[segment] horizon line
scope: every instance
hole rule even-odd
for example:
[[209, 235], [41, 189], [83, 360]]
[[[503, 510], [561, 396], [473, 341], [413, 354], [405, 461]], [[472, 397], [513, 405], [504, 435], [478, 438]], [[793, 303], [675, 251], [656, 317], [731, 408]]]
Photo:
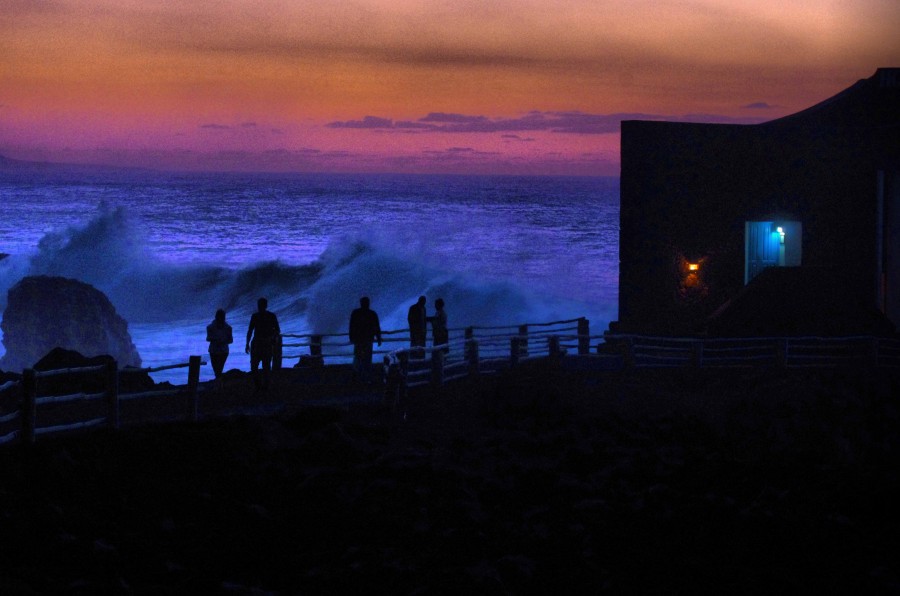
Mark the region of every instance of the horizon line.
[[160, 174], [165, 175], [267, 175], [271, 176], [284, 175], [331, 175], [364, 176], [372, 175], [411, 176], [486, 177], [519, 177], [552, 178], [620, 178], [620, 174], [550, 173], [471, 172], [445, 171], [418, 172], [387, 170], [354, 171], [340, 170], [243, 170], [167, 169], [148, 166], [124, 165], [96, 162], [63, 162], [27, 160], [11, 158], [0, 152], [0, 166], [14, 166], [18, 164], [27, 167], [63, 169], [67, 168], [82, 169], [108, 170], [108, 172]]

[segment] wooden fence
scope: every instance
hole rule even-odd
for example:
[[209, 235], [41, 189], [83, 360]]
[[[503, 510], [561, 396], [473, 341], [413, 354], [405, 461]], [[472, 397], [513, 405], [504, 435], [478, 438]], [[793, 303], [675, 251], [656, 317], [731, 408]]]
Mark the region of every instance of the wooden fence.
[[508, 326], [468, 327], [455, 330], [458, 334], [446, 344], [421, 348], [407, 347], [388, 351], [384, 357], [388, 378], [394, 366], [407, 388], [430, 384], [441, 384], [469, 376], [493, 373], [513, 367], [530, 360], [545, 359], [557, 360], [570, 350], [586, 356], [590, 351], [589, 321], [584, 318], [570, 320]]
[[[555, 335], [561, 339], [560, 349], [574, 349], [583, 354], [589, 353], [591, 339], [589, 321], [583, 318], [549, 322], [499, 326], [469, 326], [449, 329], [449, 342], [443, 347], [449, 350], [445, 359], [447, 365], [469, 359], [464, 356], [464, 350], [474, 342], [478, 345], [482, 360], [500, 359], [505, 361], [514, 349], [518, 349], [521, 359], [540, 352], [548, 354], [547, 338]], [[300, 364], [323, 365], [329, 358], [332, 362], [352, 360], [353, 344], [349, 342], [347, 334], [287, 334], [282, 334], [283, 339], [281, 360], [297, 360]], [[404, 348], [391, 347], [391, 344], [409, 344], [409, 329], [382, 331], [383, 347], [373, 350], [373, 356], [387, 356], [404, 351]], [[432, 347], [418, 349], [423, 354], [431, 354]], [[305, 352], [296, 350], [296, 348], [306, 348]], [[276, 369], [283, 364], [277, 361]]]
[[[115, 361], [95, 366], [39, 371], [32, 369], [24, 369], [21, 381], [11, 381], [0, 386], [0, 395], [20, 389], [21, 401], [18, 409], [0, 415], [0, 426], [18, 421], [18, 427], [0, 435], [0, 445], [19, 439], [22, 443], [33, 444], [38, 436], [68, 431], [104, 426], [116, 429], [120, 426], [119, 408], [122, 401], [185, 394], [192, 402], [194, 421], [199, 418], [198, 408], [200, 367], [204, 364], [200, 356], [190, 356], [189, 362], [151, 368], [129, 368], [119, 369]], [[105, 416], [50, 426], [38, 426], [38, 410], [40, 406], [63, 403], [88, 402], [105, 401]], [[187, 386], [141, 392], [119, 393], [119, 376], [141, 373], [150, 373], [177, 368], [188, 368]], [[82, 376], [91, 374], [104, 376], [103, 390], [93, 393], [80, 392], [64, 395], [38, 396], [39, 380], [66, 375]]]
[[[26, 368], [20, 381], [11, 381], [0, 386], [0, 396], [18, 391], [22, 397], [18, 408], [0, 415], [0, 430], [16, 422], [16, 427], [0, 436], [0, 445], [19, 439], [24, 444], [33, 444], [38, 436], [61, 432], [105, 426], [117, 429], [120, 425], [119, 409], [121, 402], [146, 398], [185, 395], [191, 400], [194, 420], [199, 419], [199, 388], [200, 366], [205, 365], [200, 356], [191, 356], [187, 363], [148, 368], [118, 368], [115, 362], [97, 366], [41, 371]], [[471, 327], [450, 329], [450, 341], [444, 346], [419, 348], [415, 350], [386, 348], [374, 351], [396, 364], [404, 359], [404, 378], [408, 375], [411, 387], [432, 381], [430, 375], [425, 381], [420, 378], [427, 373], [444, 382], [475, 372], [487, 373], [530, 359], [559, 355], [571, 348], [586, 355], [590, 348], [589, 322], [584, 318], [556, 322], [488, 327]], [[282, 368], [282, 360], [303, 359], [313, 365], [323, 365], [326, 357], [336, 360], [352, 358], [352, 346], [343, 335], [284, 334], [272, 368]], [[120, 394], [119, 379], [121, 375], [156, 372], [185, 367], [189, 369], [186, 387]], [[86, 420], [46, 426], [37, 426], [39, 407], [52, 404], [99, 401], [105, 402], [104, 415]], [[38, 396], [38, 380], [63, 375], [92, 375], [105, 375], [104, 390], [92, 393]], [[382, 331], [384, 344], [408, 343], [408, 330]], [[306, 347], [309, 353], [283, 354], [283, 349]], [[284, 338], [306, 340], [295, 343], [284, 343]]]
[[[407, 387], [446, 382], [473, 375], [496, 372], [535, 358], [560, 358], [567, 354], [578, 354], [585, 367], [611, 370], [641, 368], [704, 367], [754, 367], [758, 366], [799, 367], [867, 366], [900, 367], [900, 339], [868, 336], [821, 337], [686, 338], [615, 334], [590, 335], [590, 322], [583, 317], [562, 321], [486, 327], [473, 326], [451, 329], [448, 344], [410, 349], [407, 329], [382, 332], [385, 347], [373, 352], [384, 357], [385, 375], [389, 377], [391, 366]], [[283, 357], [313, 366], [322, 366], [327, 359], [348, 361], [352, 356], [352, 345], [346, 335], [284, 334], [283, 337], [302, 341], [282, 344], [284, 348], [307, 348], [307, 354], [295, 351]], [[408, 344], [402, 348], [390, 348], [395, 343]]]
[[815, 336], [791, 337], [717, 338], [684, 338], [607, 334], [599, 351], [621, 357], [623, 368], [706, 367], [743, 367], [772, 366], [784, 368], [852, 366], [900, 367], [900, 339], [868, 336], [821, 337]]
[[[442, 346], [409, 347], [408, 330], [382, 332], [384, 344], [405, 343], [404, 347], [386, 347], [373, 351], [382, 357], [387, 393], [430, 384], [439, 385], [466, 377], [495, 373], [531, 360], [547, 359], [551, 362], [569, 362], [568, 354], [576, 354], [583, 366], [614, 370], [683, 367], [747, 367], [770, 366], [785, 368], [850, 366], [857, 367], [900, 367], [900, 339], [867, 336], [833, 337], [683, 338], [614, 334], [590, 335], [589, 320], [582, 318], [544, 323], [450, 329], [450, 340]], [[119, 407], [122, 401], [183, 394], [191, 400], [194, 420], [199, 418], [199, 384], [201, 356], [190, 356], [189, 362], [153, 368], [127, 368], [119, 370], [114, 362], [98, 366], [48, 371], [25, 370], [21, 381], [10, 381], [0, 386], [0, 396], [18, 390], [22, 397], [19, 409], [0, 414], [0, 445], [18, 439], [27, 444], [34, 443], [36, 436], [104, 425], [119, 429]], [[303, 340], [295, 343], [283, 343], [283, 349], [308, 348], [308, 353], [292, 352], [277, 359], [275, 368], [280, 368], [282, 360], [297, 360], [299, 365], [323, 366], [326, 359], [350, 361], [353, 345], [346, 341], [346, 335], [306, 335], [284, 334], [283, 338]], [[54, 426], [37, 426], [38, 408], [51, 403], [102, 400], [106, 403], [105, 416]], [[119, 392], [120, 375], [155, 372], [184, 367], [189, 368], [187, 386], [124, 394]], [[38, 379], [66, 375], [103, 374], [106, 380], [104, 389], [98, 393], [38, 396]], [[17, 427], [3, 434], [3, 428], [17, 421]]]

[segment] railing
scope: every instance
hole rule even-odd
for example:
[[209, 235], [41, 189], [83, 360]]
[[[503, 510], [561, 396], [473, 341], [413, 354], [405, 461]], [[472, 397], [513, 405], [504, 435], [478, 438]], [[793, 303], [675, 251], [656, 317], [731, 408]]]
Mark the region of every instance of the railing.
[[704, 367], [751, 367], [765, 365], [786, 368], [848, 366], [900, 367], [900, 339], [868, 336], [822, 337], [814, 336], [792, 337], [714, 338], [681, 338], [610, 334], [605, 337], [604, 351], [622, 357], [624, 368]]
[[[119, 369], [115, 361], [95, 366], [39, 371], [32, 369], [24, 369], [21, 381], [11, 381], [0, 386], [0, 395], [19, 389], [21, 393], [21, 408], [0, 415], [0, 427], [18, 420], [20, 427], [0, 435], [0, 444], [8, 443], [18, 438], [25, 444], [33, 444], [38, 436], [105, 425], [116, 430], [120, 427], [119, 406], [122, 401], [169, 396], [185, 393], [192, 401], [194, 421], [199, 418], [199, 384], [200, 368], [204, 363], [200, 356], [190, 356], [189, 362], [152, 368], [129, 368]], [[177, 388], [128, 393], [119, 393], [119, 376], [140, 373], [148, 374], [174, 368], [189, 368], [186, 388]], [[101, 401], [105, 401], [105, 415], [89, 419], [48, 426], [37, 426], [37, 407], [63, 403]], [[89, 375], [93, 373], [103, 374], [103, 390], [92, 393], [81, 392], [63, 395], [38, 396], [38, 380], [64, 375]]]
[[[563, 343], [560, 348], [577, 349], [579, 353], [587, 354], [590, 349], [589, 320], [583, 318], [550, 322], [500, 326], [473, 326], [449, 329], [448, 356], [451, 362], [463, 359], [463, 348], [472, 340], [479, 341], [482, 357], [488, 359], [506, 359], [506, 354], [511, 348], [511, 342], [519, 346], [520, 358], [526, 358], [534, 351], [536, 346], [552, 335], [558, 336]], [[353, 344], [349, 342], [347, 334], [298, 334], [284, 333], [282, 337], [282, 360], [295, 360], [316, 365], [324, 364], [326, 359], [348, 361], [352, 358]], [[382, 331], [382, 348], [373, 350], [373, 355], [389, 355], [402, 350], [390, 344], [409, 344], [409, 329]], [[292, 350], [297, 348], [306, 348], [307, 352]], [[275, 368], [279, 368], [282, 362], [275, 362]], [[292, 342], [284, 340], [301, 340]]]
[[[439, 385], [467, 377], [493, 374], [531, 360], [545, 359], [558, 365], [571, 350], [583, 358], [576, 361], [592, 366], [596, 360], [604, 361], [603, 369], [617, 369], [689, 367], [742, 367], [773, 366], [781, 368], [851, 366], [900, 367], [900, 339], [865, 336], [837, 337], [689, 338], [659, 337], [605, 333], [599, 336], [590, 335], [588, 319], [581, 318], [547, 323], [451, 329], [449, 342], [438, 346], [387, 348], [374, 351], [383, 356], [387, 394], [425, 385]], [[199, 419], [199, 383], [201, 356], [190, 356], [189, 362], [152, 368], [127, 368], [119, 370], [114, 361], [98, 366], [41, 371], [26, 368], [21, 379], [0, 384], [0, 396], [20, 392], [22, 406], [12, 411], [0, 413], [0, 445], [19, 439], [26, 444], [34, 443], [36, 436], [105, 425], [111, 428], [120, 428], [119, 407], [123, 401], [185, 394], [191, 399], [193, 420]], [[70, 402], [102, 401], [106, 404], [105, 415], [70, 423], [40, 427], [36, 424], [38, 407]], [[189, 369], [187, 387], [126, 393], [119, 393], [120, 375], [155, 372], [184, 367]], [[308, 339], [306, 343], [284, 344], [288, 348], [309, 347], [309, 354], [292, 354], [283, 358], [310, 359], [311, 366], [323, 365], [325, 358], [350, 358], [352, 343], [333, 340], [347, 335], [286, 335], [282, 337]], [[65, 375], [103, 374], [103, 390], [93, 393], [37, 396], [38, 379]], [[383, 331], [383, 343], [408, 343], [408, 330]], [[590, 352], [591, 343], [601, 338], [594, 353]], [[18, 421], [18, 427], [8, 431], [10, 423]]]
[[552, 364], [558, 364], [570, 348], [582, 355], [589, 354], [590, 346], [589, 321], [584, 318], [570, 320], [535, 324], [485, 327], [469, 327], [457, 330], [457, 337], [445, 344], [425, 347], [406, 347], [387, 352], [384, 357], [385, 395], [389, 403], [396, 404], [408, 389], [426, 385], [438, 386], [459, 379], [493, 373], [515, 367], [529, 360], [546, 359]]
[[[0, 414], [0, 445], [17, 440], [32, 445], [38, 436], [61, 432], [105, 426], [116, 429], [120, 427], [119, 407], [122, 402], [154, 397], [162, 397], [186, 394], [191, 400], [194, 420], [199, 419], [199, 383], [201, 356], [191, 356], [187, 363], [156, 367], [119, 369], [114, 361], [102, 365], [46, 371], [24, 370], [21, 381], [11, 381], [0, 385], [0, 396], [18, 391], [22, 397], [18, 409]], [[527, 360], [562, 355], [568, 349], [577, 349], [580, 354], [588, 354], [590, 347], [589, 322], [584, 318], [531, 324], [485, 327], [472, 326], [450, 330], [450, 340], [446, 345], [416, 348], [383, 348], [374, 352], [397, 364], [402, 358], [405, 362], [403, 373], [410, 387], [436, 381], [443, 383], [473, 374], [488, 374]], [[307, 340], [295, 343], [282, 343], [273, 368], [281, 368], [282, 359], [309, 358], [314, 363], [323, 364], [325, 358], [352, 358], [352, 344], [346, 341], [346, 335], [305, 335], [285, 334], [281, 337]], [[119, 392], [120, 375], [158, 372], [183, 367], [189, 368], [187, 387], [124, 393]], [[56, 404], [76, 402], [104, 402], [104, 415], [64, 424], [37, 426], [38, 408]], [[38, 396], [38, 383], [40, 379], [65, 375], [91, 375], [103, 375], [103, 389], [92, 393], [81, 392], [63, 395]], [[408, 343], [408, 330], [382, 331], [383, 344]], [[308, 347], [309, 354], [282, 355], [283, 348]], [[5, 426], [18, 421], [17, 427], [2, 434]]]

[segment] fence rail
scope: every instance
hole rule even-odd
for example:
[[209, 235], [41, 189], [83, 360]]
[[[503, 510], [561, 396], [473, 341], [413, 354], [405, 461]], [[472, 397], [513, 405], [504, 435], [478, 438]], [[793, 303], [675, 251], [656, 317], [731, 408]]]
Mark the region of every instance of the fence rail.
[[[801, 368], [851, 365], [900, 368], [900, 339], [865, 336], [833, 337], [681, 338], [617, 334], [591, 335], [588, 319], [579, 319], [518, 325], [455, 328], [450, 330], [448, 343], [439, 346], [385, 347], [373, 353], [382, 356], [386, 397], [392, 399], [408, 389], [428, 385], [439, 385], [469, 377], [494, 374], [532, 360], [545, 359], [552, 364], [561, 362], [570, 351], [579, 355], [589, 367], [600, 358], [604, 369], [668, 368], [677, 367], [749, 367], [768, 366]], [[20, 381], [9, 381], [0, 385], [0, 395], [19, 391], [22, 397], [20, 408], [0, 414], [0, 445], [18, 439], [27, 444], [33, 443], [36, 436], [98, 426], [119, 427], [119, 407], [122, 402], [184, 394], [192, 401], [194, 421], [199, 419], [199, 383], [201, 356], [191, 356], [188, 362], [157, 367], [118, 369], [115, 362], [97, 366], [41, 371], [26, 368]], [[281, 359], [297, 359], [297, 365], [323, 366], [326, 358], [351, 359], [353, 345], [345, 340], [347, 335], [285, 334], [281, 337], [302, 340], [283, 344], [284, 348], [308, 348], [308, 353], [294, 353], [277, 357], [273, 368], [281, 368]], [[106, 416], [63, 424], [40, 427], [36, 425], [38, 408], [69, 402], [101, 400], [106, 402]], [[123, 393], [118, 392], [121, 375], [156, 372], [176, 368], [188, 368], [188, 381], [185, 387]], [[38, 396], [38, 380], [57, 376], [103, 374], [105, 387], [101, 392]], [[408, 330], [382, 331], [384, 344], [409, 343]], [[10, 429], [2, 427], [17, 422], [20, 428]]]
[[[587, 353], [590, 348], [587, 338], [589, 334], [589, 320], [583, 318], [547, 322], [497, 326], [471, 326], [448, 329], [451, 354], [454, 347], [472, 339], [486, 343], [492, 339], [497, 341], [490, 346], [499, 352], [507, 350], [512, 337], [520, 337], [523, 341], [523, 345], [527, 345], [529, 340], [572, 331], [578, 332], [575, 337], [584, 338], [578, 346], [579, 353]], [[305, 334], [283, 333], [282, 338], [282, 355], [276, 355], [275, 369], [281, 367], [284, 361], [309, 361], [323, 365], [327, 359], [349, 361], [353, 353], [353, 344], [348, 341], [347, 334]], [[398, 350], [389, 344], [409, 343], [409, 329], [382, 331], [382, 348], [373, 350], [374, 355], [381, 356], [390, 355]]]
[[[614, 335], [590, 336], [587, 324], [580, 321], [575, 334], [565, 335], [556, 329], [540, 334], [529, 334], [523, 325], [517, 334], [484, 334], [479, 341], [469, 332], [463, 341], [424, 348], [405, 348], [391, 352], [385, 358], [386, 377], [396, 379], [387, 389], [399, 395], [407, 389], [427, 385], [441, 384], [468, 376], [494, 373], [530, 360], [543, 359], [558, 361], [572, 349], [582, 356], [607, 360], [602, 369], [698, 367], [749, 367], [768, 366], [802, 368], [816, 367], [861, 366], [900, 367], [900, 339], [864, 336], [842, 337], [694, 338], [655, 337], [632, 335]], [[592, 354], [583, 348], [598, 339], [597, 352]], [[444, 348], [450, 348], [450, 354], [444, 354]]]
[[[18, 389], [21, 393], [21, 404], [19, 408], [0, 415], [0, 425], [19, 421], [19, 428], [10, 430], [0, 436], [0, 445], [11, 442], [17, 439], [26, 444], [33, 444], [37, 436], [96, 427], [105, 425], [111, 428], [119, 428], [119, 402], [152, 397], [170, 396], [183, 393], [193, 401], [193, 418], [198, 419], [199, 376], [200, 368], [204, 363], [200, 356], [190, 356], [189, 362], [154, 368], [136, 368], [128, 367], [120, 370], [114, 360], [101, 365], [43, 371], [24, 369], [21, 381], [9, 381], [0, 386], [0, 394]], [[160, 370], [185, 367], [189, 368], [187, 385], [182, 389], [167, 389], [129, 393], [119, 393], [119, 377], [140, 372], [147, 373]], [[106, 416], [46, 426], [38, 426], [38, 408], [55, 404], [102, 400], [106, 401]], [[39, 380], [67, 375], [82, 376], [103, 373], [103, 391], [91, 393], [80, 392], [62, 395], [50, 395], [38, 396]]]
[[609, 334], [604, 337], [603, 352], [622, 356], [624, 368], [651, 368], [684, 366], [699, 367], [750, 367], [764, 365], [783, 367], [826, 367], [846, 365], [866, 365], [886, 367], [900, 367], [900, 339], [870, 336], [822, 337], [816, 336], [731, 338], [680, 338]]
[[[588, 354], [588, 320], [578, 319], [547, 324], [556, 325], [578, 322], [578, 327], [556, 328], [530, 334], [527, 325], [504, 327], [517, 332], [502, 334], [492, 333], [476, 336], [474, 327], [461, 329], [464, 333], [463, 338], [451, 339], [447, 344], [422, 347], [406, 347], [388, 352], [384, 357], [385, 376], [388, 380], [386, 392], [399, 394], [407, 389], [427, 385], [438, 385], [468, 377], [486, 374], [493, 374], [531, 360], [548, 359], [552, 362], [558, 361], [568, 351], [561, 343], [562, 338], [577, 340], [574, 345], [581, 354]], [[571, 330], [584, 331], [584, 335], [559, 335]], [[491, 331], [498, 329], [492, 326]]]

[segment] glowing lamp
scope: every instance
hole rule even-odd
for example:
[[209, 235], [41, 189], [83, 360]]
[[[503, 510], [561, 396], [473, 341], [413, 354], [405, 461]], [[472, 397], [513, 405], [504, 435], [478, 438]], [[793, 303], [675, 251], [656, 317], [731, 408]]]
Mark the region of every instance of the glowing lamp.
[[688, 263], [687, 267], [689, 271], [698, 271], [699, 269], [699, 264], [697, 263]]

